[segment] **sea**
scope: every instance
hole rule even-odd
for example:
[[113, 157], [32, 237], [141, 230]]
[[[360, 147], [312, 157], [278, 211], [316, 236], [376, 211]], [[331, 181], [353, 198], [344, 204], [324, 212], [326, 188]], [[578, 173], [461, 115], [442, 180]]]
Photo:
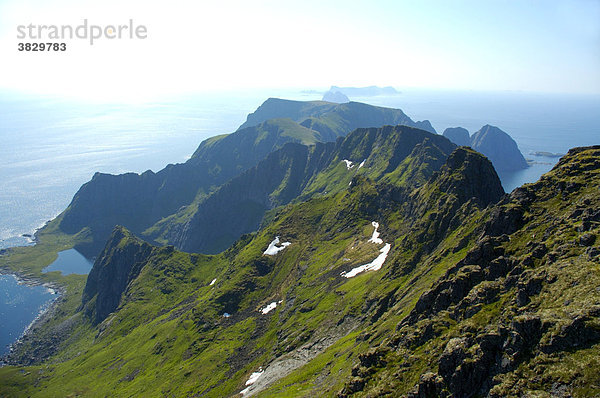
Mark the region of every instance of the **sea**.
[[[0, 249], [33, 244], [31, 237], [35, 231], [64, 210], [80, 186], [90, 179], [95, 172], [112, 173], [158, 171], [170, 163], [181, 163], [188, 159], [202, 140], [215, 135], [233, 132], [266, 98], [273, 97], [301, 100], [319, 100], [326, 88], [207, 92], [164, 97], [137, 102], [97, 101], [34, 95], [11, 91], [0, 91]], [[437, 90], [403, 88], [398, 95], [350, 98], [355, 101], [401, 109], [414, 120], [428, 119], [440, 134], [447, 127], [461, 126], [473, 133], [486, 124], [495, 125], [511, 135], [531, 165], [528, 169], [500, 177], [507, 193], [522, 184], [535, 181], [558, 161], [558, 157], [538, 156], [540, 152], [563, 155], [570, 147], [600, 144], [600, 96], [586, 95]], [[40, 285], [34, 286], [11, 275], [1, 275], [0, 280], [0, 355], [7, 353], [10, 344], [20, 337], [33, 320], [48, 307], [56, 295], [52, 289]], [[47, 271], [86, 274], [91, 266], [78, 252], [59, 253], [60, 263], [53, 264]]]

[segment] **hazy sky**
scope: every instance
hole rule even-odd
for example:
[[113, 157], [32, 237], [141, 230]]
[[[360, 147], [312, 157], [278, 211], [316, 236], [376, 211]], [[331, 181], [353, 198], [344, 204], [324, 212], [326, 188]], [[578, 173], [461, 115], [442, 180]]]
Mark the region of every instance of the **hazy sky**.
[[[130, 97], [147, 98], [168, 93], [243, 88], [352, 86], [379, 85], [485, 90], [513, 90], [600, 93], [600, 0], [436, 1], [281, 1], [174, 1], [0, 0], [0, 87], [50, 93], [115, 98]], [[67, 52], [26, 53], [17, 51], [17, 25], [80, 25], [85, 17], [91, 25], [116, 25], [128, 23], [130, 18], [148, 28], [146, 40], [99, 40], [91, 47], [86, 40], [67, 40]]]

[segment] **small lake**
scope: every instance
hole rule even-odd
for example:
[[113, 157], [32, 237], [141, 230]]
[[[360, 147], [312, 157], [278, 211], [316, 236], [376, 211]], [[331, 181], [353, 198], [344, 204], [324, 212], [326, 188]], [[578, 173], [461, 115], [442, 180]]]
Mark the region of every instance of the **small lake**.
[[7, 353], [10, 345], [22, 335], [25, 330], [38, 315], [58, 296], [55, 291], [41, 285], [33, 286], [22, 283], [13, 275], [4, 275], [0, 274], [0, 356]]
[[62, 275], [77, 274], [88, 274], [94, 264], [75, 249], [69, 249], [58, 253], [58, 258], [51, 264], [41, 271], [45, 273], [55, 271], [60, 271]]

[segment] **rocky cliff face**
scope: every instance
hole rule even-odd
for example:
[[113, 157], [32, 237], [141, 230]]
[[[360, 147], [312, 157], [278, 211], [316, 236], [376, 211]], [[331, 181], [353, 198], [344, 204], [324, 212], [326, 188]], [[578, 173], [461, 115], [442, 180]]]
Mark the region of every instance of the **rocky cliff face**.
[[471, 140], [471, 147], [487, 156], [491, 160], [495, 167], [499, 172], [520, 170], [528, 167], [527, 164], [516, 143], [508, 134], [494, 126], [486, 125], [472, 135]]
[[470, 146], [471, 142], [469, 132], [465, 128], [459, 127], [453, 128], [446, 128], [443, 133], [443, 136], [447, 138], [451, 141], [457, 145], [462, 146]]
[[216, 253], [223, 251], [244, 234], [257, 230], [266, 212], [275, 207], [289, 203], [298, 196], [315, 175], [329, 165], [335, 146], [332, 142], [309, 147], [297, 144], [289, 144], [269, 155], [255, 167], [228, 182], [198, 206], [193, 215], [182, 224], [173, 224], [166, 226], [167, 230], [163, 232], [167, 240], [182, 250], [191, 252]]
[[89, 229], [93, 238], [91, 242], [82, 243], [76, 247], [89, 257], [97, 256], [115, 225], [123, 225], [135, 233], [139, 234], [163, 218], [173, 214], [183, 206], [190, 204], [195, 198], [204, 196], [235, 176], [255, 165], [269, 153], [279, 148], [288, 142], [311, 144], [320, 141], [319, 133], [301, 126], [290, 120], [280, 119], [270, 121], [242, 130], [230, 135], [210, 138], [202, 143], [190, 160], [183, 164], [170, 165], [157, 173], [148, 171], [140, 175], [133, 173], [114, 175], [96, 173], [91, 181], [81, 187], [64, 213], [60, 226], [65, 233], [74, 234], [84, 229]]
[[448, 158], [445, 164], [437, 175], [434, 176], [433, 184], [441, 191], [456, 196], [460, 203], [465, 203], [470, 200], [475, 200], [479, 207], [484, 207], [490, 204], [496, 203], [504, 194], [499, 178], [491, 162], [480, 154], [467, 147], [458, 147]]
[[142, 268], [149, 259], [154, 247], [137, 239], [128, 231], [121, 227], [116, 227], [107, 242], [104, 250], [98, 257], [88, 276], [82, 299], [82, 307], [94, 324], [98, 324], [119, 306], [120, 300], [128, 285], [132, 281], [138, 276]]
[[486, 125], [469, 137], [469, 132], [465, 129], [460, 127], [452, 128], [448, 128], [444, 131], [443, 135], [457, 145], [470, 146], [477, 151], [483, 154], [491, 160], [495, 168], [499, 172], [511, 172], [527, 168], [528, 166], [515, 141], [505, 132], [494, 126]]

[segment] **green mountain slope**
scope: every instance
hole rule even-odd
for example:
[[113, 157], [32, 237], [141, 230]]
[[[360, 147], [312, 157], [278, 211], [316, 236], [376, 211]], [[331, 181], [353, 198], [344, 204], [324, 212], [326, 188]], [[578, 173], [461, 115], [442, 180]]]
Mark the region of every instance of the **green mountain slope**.
[[[538, 182], [504, 195], [499, 180], [489, 160], [462, 146], [450, 155], [443, 166], [424, 183], [415, 187], [400, 184], [401, 176], [389, 182], [356, 175], [345, 189], [284, 207], [257, 233], [244, 236], [219, 256], [181, 253], [171, 247], [151, 248], [122, 228], [117, 228], [94, 266], [79, 312], [57, 313], [58, 319], [72, 319], [71, 330], [79, 332], [77, 339], [64, 346], [41, 366], [0, 368], [0, 396], [237, 396], [326, 396], [520, 396], [524, 395], [591, 396], [598, 394], [597, 360], [600, 348], [600, 291], [599, 249], [596, 237], [600, 230], [600, 147], [574, 149]], [[118, 297], [108, 308], [100, 312], [98, 297]], [[112, 280], [116, 272], [122, 272], [117, 280], [129, 283], [97, 284], [99, 280]]]
[[[41, 394], [62, 395], [74, 393], [89, 395], [117, 394], [151, 395], [204, 393], [210, 396], [230, 395], [241, 390], [250, 374], [263, 365], [268, 386], [286, 375], [290, 376], [334, 344], [348, 345], [365, 325], [381, 317], [385, 306], [385, 297], [397, 287], [386, 276], [403, 265], [406, 254], [414, 254], [413, 247], [404, 247], [402, 236], [412, 235], [410, 220], [422, 217], [410, 205], [411, 191], [388, 185], [378, 185], [363, 177], [356, 177], [346, 190], [291, 206], [276, 216], [271, 224], [254, 236], [245, 236], [230, 249], [217, 256], [196, 255], [177, 252], [168, 247], [152, 249], [121, 228], [117, 229], [96, 262], [84, 291], [83, 306], [77, 320], [90, 330], [71, 348], [63, 348], [74, 357], [66, 362], [55, 362], [45, 373]], [[382, 237], [393, 247], [382, 270], [361, 273], [350, 279], [342, 275], [378, 256], [382, 244], [373, 243], [373, 220], [380, 220]], [[0, 371], [0, 375], [11, 380], [6, 386], [11, 394], [18, 389], [26, 394], [37, 394], [35, 385], [25, 386], [29, 375], [18, 377], [9, 368]], [[329, 388], [341, 388], [352, 366], [353, 353], [337, 365], [344, 371], [336, 376]], [[276, 235], [292, 243], [275, 256], [262, 254]], [[450, 165], [429, 182], [434, 185], [455, 171]], [[464, 213], [478, 211], [477, 202], [464, 203]], [[455, 194], [441, 192], [439, 196], [425, 195], [438, 205], [439, 197]], [[468, 152], [466, 156], [480, 158], [475, 152]], [[265, 312], [273, 302], [276, 309]], [[464, 172], [481, 172], [470, 168]]]
[[[600, 252], [596, 240], [600, 225], [600, 196], [597, 188], [600, 181], [600, 147], [574, 148], [547, 174], [536, 183], [522, 186], [487, 213], [481, 235], [465, 256], [450, 267], [418, 300], [408, 315], [397, 324], [393, 333], [380, 341], [357, 364], [341, 395], [370, 396], [403, 393], [410, 397], [431, 396], [580, 396], [597, 396], [600, 392], [600, 376], [597, 371], [600, 348]], [[401, 310], [397, 304], [391, 311]]]
[[[77, 249], [90, 257], [97, 256], [115, 225], [123, 225], [138, 235], [150, 228], [149, 236], [160, 236], [163, 224], [175, 219], [178, 223], [186, 220], [207, 195], [232, 178], [254, 166], [269, 154], [287, 143], [313, 144], [317, 142], [333, 141], [358, 127], [375, 127], [400, 124], [417, 125], [400, 110], [378, 107], [357, 103], [338, 105], [321, 102], [309, 102], [269, 99], [254, 113], [248, 116], [249, 120], [234, 133], [210, 138], [202, 142], [191, 158], [186, 163], [171, 165], [156, 173], [148, 171], [140, 175], [132, 173], [120, 175], [97, 174], [77, 192], [68, 208], [63, 212], [59, 227], [62, 232], [71, 235], [79, 234], [87, 236], [86, 241], [77, 241]], [[190, 210], [181, 208], [191, 205]], [[169, 221], [162, 220], [170, 217]]]
[[246, 122], [240, 126], [240, 129], [256, 125], [270, 119], [286, 117], [298, 122], [304, 126], [320, 132], [324, 140], [331, 141], [358, 128], [379, 127], [385, 125], [403, 125], [420, 128], [435, 133], [434, 129], [428, 121], [415, 122], [400, 110], [374, 106], [356, 102], [338, 104], [321, 101], [294, 101], [275, 98], [269, 98], [253, 113], [248, 115]]
[[175, 245], [179, 249], [190, 252], [217, 253], [224, 250], [243, 234], [255, 231], [259, 226], [266, 212], [276, 207], [285, 205], [297, 199], [305, 200], [317, 194], [334, 193], [347, 188], [354, 176], [363, 175], [375, 180], [386, 177], [388, 181], [395, 181], [399, 175], [405, 178], [397, 180], [407, 185], [422, 183], [439, 169], [455, 146], [442, 136], [405, 126], [387, 126], [382, 128], [358, 129], [336, 143], [319, 144], [314, 147], [290, 144], [272, 153], [256, 166], [228, 182], [204, 200], [182, 209], [174, 216], [161, 222], [151, 229], [145, 232], [144, 236], [162, 243]]

